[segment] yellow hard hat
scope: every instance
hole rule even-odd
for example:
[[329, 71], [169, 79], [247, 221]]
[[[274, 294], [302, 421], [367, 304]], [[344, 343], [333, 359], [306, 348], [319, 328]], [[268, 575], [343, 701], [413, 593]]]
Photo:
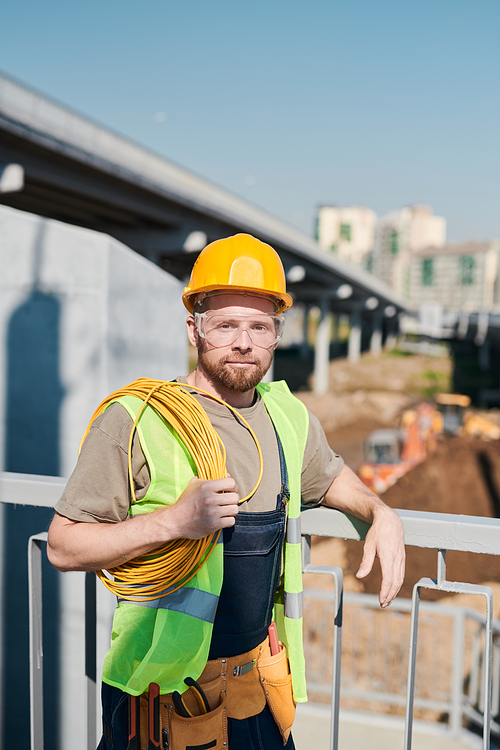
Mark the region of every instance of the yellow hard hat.
[[279, 256], [271, 246], [247, 234], [238, 234], [230, 237], [214, 241], [204, 248], [194, 264], [188, 286], [184, 288], [182, 300], [186, 308], [192, 313], [197, 295], [213, 292], [247, 292], [259, 296], [274, 297], [280, 313], [290, 307], [293, 303], [292, 297], [286, 293], [286, 286], [284, 270]]

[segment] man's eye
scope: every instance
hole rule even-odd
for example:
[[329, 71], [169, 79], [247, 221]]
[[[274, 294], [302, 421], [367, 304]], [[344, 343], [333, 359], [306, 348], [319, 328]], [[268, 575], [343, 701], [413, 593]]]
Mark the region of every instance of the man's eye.
[[263, 324], [256, 324], [253, 326], [253, 330], [257, 331], [262, 333], [271, 331], [271, 327], [269, 325]]

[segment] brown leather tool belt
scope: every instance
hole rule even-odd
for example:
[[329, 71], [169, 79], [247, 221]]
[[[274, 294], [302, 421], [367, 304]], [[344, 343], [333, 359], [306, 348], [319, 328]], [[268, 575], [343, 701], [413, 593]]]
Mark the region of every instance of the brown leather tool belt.
[[[171, 694], [159, 695], [159, 730], [160, 748], [171, 750], [185, 750], [198, 747], [209, 747], [223, 750], [228, 748], [227, 718], [244, 719], [259, 714], [264, 708], [267, 702], [286, 744], [295, 713], [295, 703], [292, 696], [291, 679], [284, 645], [280, 644], [281, 650], [276, 656], [271, 656], [268, 637], [264, 642], [252, 650], [237, 656], [209, 661], [197, 681], [209, 704], [210, 711], [201, 713], [195, 690], [189, 688], [182, 695], [182, 702], [191, 716], [182, 716], [177, 710]], [[140, 747], [147, 750], [151, 728], [148, 692], [140, 696]]]

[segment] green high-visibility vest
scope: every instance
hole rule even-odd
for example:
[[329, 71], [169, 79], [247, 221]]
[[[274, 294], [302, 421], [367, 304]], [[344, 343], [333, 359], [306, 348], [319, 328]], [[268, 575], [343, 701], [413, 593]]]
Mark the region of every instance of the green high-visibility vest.
[[[103, 681], [134, 695], [141, 695], [152, 681], [159, 684], [161, 693], [185, 690], [184, 677], [198, 678], [207, 662], [216, 610], [223, 579], [223, 535], [208, 559], [191, 580], [179, 590], [150, 602], [119, 601], [114, 615], [111, 646], [104, 660]], [[282, 382], [261, 384], [257, 387], [282, 443], [288, 475], [290, 495], [287, 511], [287, 528], [284, 549], [284, 568], [283, 585], [275, 603], [274, 618], [278, 626], [279, 638], [287, 645], [295, 700], [301, 702], [307, 701], [302, 635], [302, 582], [300, 516], [301, 475], [309, 421], [306, 407], [291, 394], [286, 383]], [[131, 514], [136, 515], [174, 504], [196, 472], [194, 461], [172, 427], [150, 406], [144, 409], [137, 426], [138, 436], [150, 471], [150, 485], [145, 496], [131, 505]], [[126, 395], [118, 400], [134, 420], [142, 406], [141, 399]]]

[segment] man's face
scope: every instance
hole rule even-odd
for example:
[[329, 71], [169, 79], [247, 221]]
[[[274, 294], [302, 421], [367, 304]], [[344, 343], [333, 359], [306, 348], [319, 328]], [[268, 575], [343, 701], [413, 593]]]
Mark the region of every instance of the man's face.
[[244, 393], [253, 389], [262, 379], [270, 367], [276, 343], [269, 346], [260, 346], [260, 334], [249, 333], [253, 328], [259, 330], [261, 321], [269, 321], [268, 315], [274, 315], [275, 309], [273, 302], [268, 299], [237, 294], [229, 294], [211, 297], [206, 307], [208, 330], [214, 320], [217, 325], [221, 324], [231, 328], [233, 332], [228, 338], [236, 336], [232, 342], [225, 344], [224, 337], [213, 336], [209, 334], [214, 343], [201, 336], [193, 321], [189, 327], [191, 342], [197, 346], [198, 354], [198, 368], [213, 382], [234, 391]]

